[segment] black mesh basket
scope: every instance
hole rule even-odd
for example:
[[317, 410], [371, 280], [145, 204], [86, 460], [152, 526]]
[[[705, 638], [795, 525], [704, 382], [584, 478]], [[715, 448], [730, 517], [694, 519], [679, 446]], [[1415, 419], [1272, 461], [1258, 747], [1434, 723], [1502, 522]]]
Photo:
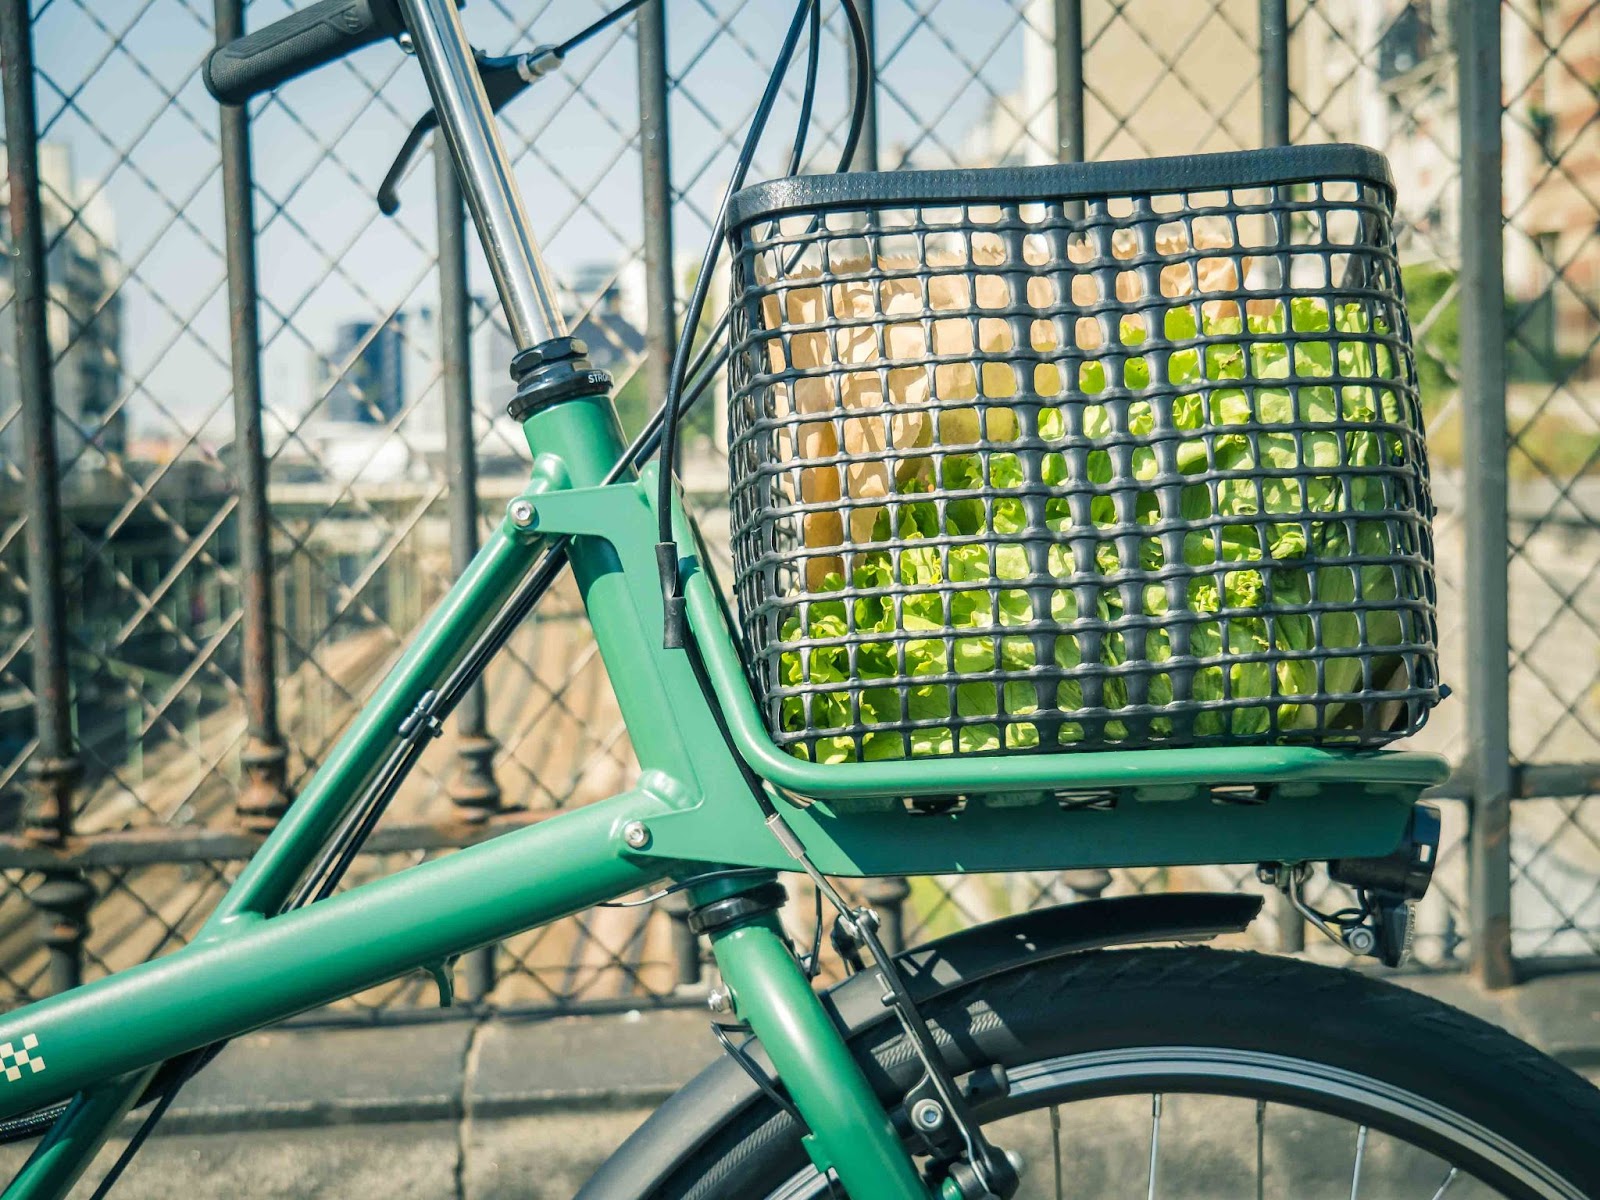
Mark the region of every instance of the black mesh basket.
[[825, 762], [945, 755], [1292, 741], [1369, 747], [1415, 731], [1438, 698], [1429, 487], [1415, 372], [1392, 235], [1393, 187], [1382, 156], [1354, 146], [1317, 146], [1159, 160], [1029, 168], [800, 177], [746, 188], [732, 202], [731, 540], [745, 661], [774, 740], [797, 755]]

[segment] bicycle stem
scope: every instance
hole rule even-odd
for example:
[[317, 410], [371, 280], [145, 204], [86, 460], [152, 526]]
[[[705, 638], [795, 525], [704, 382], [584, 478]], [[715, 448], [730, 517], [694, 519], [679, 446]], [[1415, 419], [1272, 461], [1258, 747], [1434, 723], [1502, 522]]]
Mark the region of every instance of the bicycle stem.
[[399, 0], [439, 121], [439, 126], [455, 162], [466, 206], [475, 224], [518, 351], [568, 333], [555, 290], [531, 232], [511, 166], [454, 0]]

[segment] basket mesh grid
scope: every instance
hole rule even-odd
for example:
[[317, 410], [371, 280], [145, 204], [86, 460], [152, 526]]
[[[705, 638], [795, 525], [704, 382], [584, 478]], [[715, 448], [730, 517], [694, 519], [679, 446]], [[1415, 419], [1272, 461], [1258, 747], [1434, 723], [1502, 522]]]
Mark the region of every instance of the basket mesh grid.
[[746, 663], [775, 741], [797, 755], [828, 762], [939, 755], [1290, 741], [1372, 746], [1416, 730], [1438, 698], [1429, 493], [1414, 368], [1391, 231], [1392, 191], [1381, 158], [1353, 148], [1328, 147], [1085, 166], [801, 178], [746, 190], [733, 208], [733, 334], [730, 458], [735, 583]]

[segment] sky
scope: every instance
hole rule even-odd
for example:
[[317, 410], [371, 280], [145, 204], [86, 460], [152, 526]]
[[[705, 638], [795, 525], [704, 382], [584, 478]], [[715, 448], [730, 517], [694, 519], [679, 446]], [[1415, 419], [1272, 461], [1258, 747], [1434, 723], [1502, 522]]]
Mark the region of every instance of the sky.
[[[201, 0], [34, 0], [40, 122], [45, 139], [69, 146], [80, 193], [111, 214], [122, 282], [123, 347], [133, 429], [146, 436], [175, 437], [200, 427], [225, 436], [228, 410], [227, 334], [216, 110], [195, 72], [211, 42], [210, 5]], [[264, 376], [269, 407], [291, 423], [316, 394], [316, 351], [327, 349], [337, 324], [436, 304], [432, 161], [424, 155], [401, 189], [402, 211], [392, 221], [378, 214], [373, 194], [411, 124], [427, 107], [419, 71], [391, 42], [296, 81], [252, 105]], [[627, 22], [572, 54], [564, 68], [505, 109], [502, 125], [536, 234], [558, 276], [593, 262], [620, 262], [637, 253], [641, 235], [635, 44]], [[726, 134], [743, 126], [792, 8], [775, 0], [668, 0], [669, 72], [682, 83], [671, 101], [673, 177], [682, 196], [675, 223], [678, 258], [698, 257], [732, 160]], [[881, 145], [888, 148], [915, 142], [919, 159], [938, 162], [980, 116], [989, 90], [1010, 91], [1020, 71], [1023, 37], [1003, 0], [945, 0], [928, 19], [903, 0], [882, 0], [879, 11]], [[462, 15], [475, 45], [499, 54], [566, 37], [604, 10], [590, 0], [470, 0]], [[845, 112], [845, 64], [839, 19], [831, 15], [819, 69], [816, 130], [839, 130]], [[775, 173], [796, 111], [791, 87], [753, 177]], [[257, 28], [292, 8], [280, 0], [253, 0], [246, 27]], [[811, 137], [817, 170], [837, 155], [837, 137]], [[493, 291], [478, 255], [471, 284], [482, 295]]]

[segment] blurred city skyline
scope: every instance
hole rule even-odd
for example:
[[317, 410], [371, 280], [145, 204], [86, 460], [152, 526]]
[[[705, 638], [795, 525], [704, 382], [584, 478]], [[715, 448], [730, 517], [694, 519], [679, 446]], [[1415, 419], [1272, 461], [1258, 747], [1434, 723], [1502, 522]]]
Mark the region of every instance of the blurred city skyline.
[[[63, 226], [84, 312], [70, 314], [77, 361], [106, 360], [99, 381], [58, 383], [64, 415], [114, 413], [110, 424], [88, 420], [67, 457], [92, 462], [127, 445], [225, 444], [232, 433], [215, 107], [195, 73], [211, 42], [208, 7], [189, 0], [152, 3], [109, 19], [74, 0], [46, 0], [34, 23], [48, 218]], [[423, 84], [400, 50], [388, 42], [292, 83], [251, 106], [268, 446], [289, 448], [337, 413], [371, 347], [343, 333], [412, 324], [406, 394], [367, 400], [418, 435], [440, 430], [436, 352], [422, 333], [437, 308], [432, 156], [424, 152], [402, 185], [398, 217], [379, 216], [373, 194], [412, 121], [426, 109]], [[602, 301], [617, 307], [595, 349], [625, 383], [650, 320], [643, 297], [635, 51], [630, 22], [622, 22], [500, 115], [534, 226], [576, 322]], [[983, 0], [947, 0], [933, 8], [878, 4], [879, 154], [884, 167], [1046, 162], [1056, 158], [1052, 3], [1015, 0], [1004, 23], [986, 19]], [[1425, 260], [1454, 230], [1454, 93], [1437, 77], [1450, 40], [1444, 0], [1331, 0], [1301, 13], [1290, 48], [1296, 140], [1355, 140], [1385, 147], [1396, 167], [1409, 260]], [[1260, 144], [1257, 79], [1234, 68], [1254, 33], [1252, 0], [1167, 8], [1169, 22], [1150, 21], [1154, 7], [1085, 4], [1088, 148], [1092, 158]], [[740, 132], [787, 18], [788, 6], [751, 3], [721, 10], [699, 0], [668, 0], [676, 276], [692, 279]], [[1508, 121], [1507, 205], [1533, 209], [1549, 233], [1507, 239], [1508, 292], [1535, 295], [1571, 256], [1538, 141]], [[604, 5], [474, 1], [463, 13], [474, 42], [492, 52], [528, 47], [582, 25]], [[846, 111], [845, 58], [836, 6], [830, 6], [807, 169], [832, 168]], [[479, 299], [474, 371], [479, 411], [493, 414], [510, 354], [480, 251], [469, 237], [470, 289]], [[1561, 140], [1560, 67], [1539, 67], [1540, 85], [1511, 98], [1531, 129]], [[773, 174], [787, 151], [801, 72], [794, 69], [752, 178]], [[1160, 75], [1119, 113], [1119, 65], [1171, 56], [1185, 68]], [[255, 28], [290, 10], [283, 0], [255, 0], [248, 21]], [[1507, 52], [1530, 67], [1529, 38], [1512, 29]], [[1567, 312], [1579, 344], [1592, 323]], [[1561, 312], [1538, 317], [1559, 341]]]
[[[211, 42], [209, 4], [149, 3], [130, 13], [93, 12], [69, 0], [50, 0], [35, 17], [41, 138], [65, 154], [62, 207], [95, 213], [92, 230], [109, 252], [108, 287], [122, 296], [122, 370], [127, 379], [148, 381], [127, 405], [131, 437], [158, 440], [197, 420], [214, 439], [229, 436], [226, 321], [215, 105], [198, 81], [197, 68]], [[400, 49], [387, 42], [302, 79], [251, 105], [265, 388], [267, 405], [287, 426], [319, 404], [318, 383], [349, 364], [332, 357], [337, 329], [356, 321], [379, 327], [399, 313], [438, 308], [431, 258], [435, 236], [432, 155], [422, 152], [401, 188], [402, 211], [392, 220], [378, 214], [374, 193], [412, 122], [428, 109], [422, 80]], [[575, 53], [564, 70], [509, 106], [501, 125], [548, 261], [564, 285], [575, 275], [621, 270], [641, 254], [642, 229], [636, 152], [637, 94], [634, 40], [626, 24]], [[753, 105], [765, 69], [754, 56], [771, 54], [788, 15], [774, 5], [748, 5], [734, 27], [692, 0], [670, 0], [670, 69], [693, 77], [705, 100], [674, 97], [674, 183], [684, 193], [677, 217], [680, 265], [697, 260], [733, 153], [724, 143], [744, 114], [725, 111], [724, 87]], [[608, 7], [600, 4], [503, 5], [478, 2], [462, 13], [475, 44], [495, 54], [567, 35]], [[844, 117], [845, 65], [835, 16], [824, 44], [811, 148], [818, 161], [837, 155], [837, 141], [824, 135]], [[777, 161], [797, 111], [792, 94], [776, 111], [765, 157]], [[247, 26], [260, 27], [294, 7], [275, 0], [250, 4]], [[471, 291], [492, 298], [492, 284], [471, 238]], [[976, 27], [977, 0], [957, 0], [950, 8], [963, 27]], [[1000, 76], [1021, 50], [999, 44], [986, 56]], [[575, 292], [568, 307], [580, 313], [595, 296]], [[886, 136], [896, 123], [883, 111]], [[1000, 42], [1021, 43], [1014, 29]], [[708, 117], [731, 122], [720, 131]]]

